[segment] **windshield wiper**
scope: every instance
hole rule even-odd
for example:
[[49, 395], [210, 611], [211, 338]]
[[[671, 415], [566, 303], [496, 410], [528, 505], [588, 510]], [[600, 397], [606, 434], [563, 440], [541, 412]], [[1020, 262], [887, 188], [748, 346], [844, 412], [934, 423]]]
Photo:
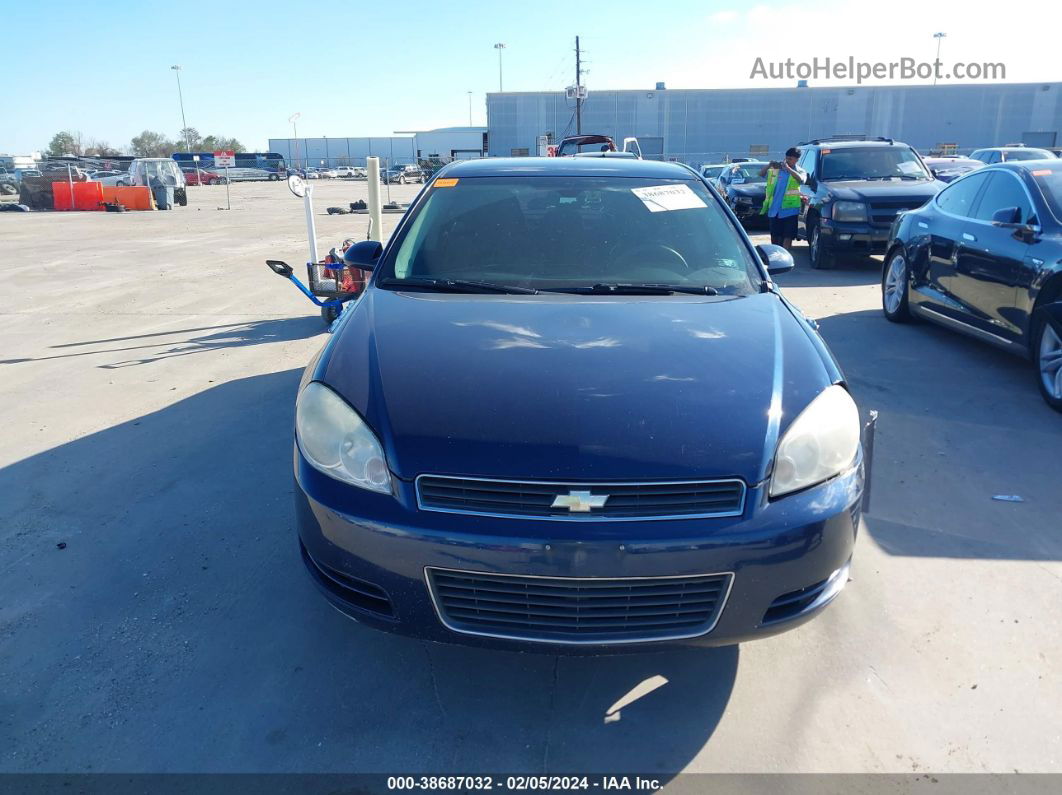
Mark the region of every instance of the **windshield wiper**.
[[581, 286], [546, 288], [549, 292], [569, 292], [579, 294], [651, 295], [664, 295], [678, 293], [701, 295], [719, 295], [718, 290], [708, 285], [680, 285], [649, 283], [598, 283], [588, 286]]
[[527, 294], [539, 294], [537, 289], [479, 281], [458, 279], [447, 279], [420, 277], [409, 277], [405, 278], [389, 278], [381, 280], [381, 287], [400, 287], [404, 286], [417, 287], [444, 292], [465, 293], [469, 292], [480, 293]]

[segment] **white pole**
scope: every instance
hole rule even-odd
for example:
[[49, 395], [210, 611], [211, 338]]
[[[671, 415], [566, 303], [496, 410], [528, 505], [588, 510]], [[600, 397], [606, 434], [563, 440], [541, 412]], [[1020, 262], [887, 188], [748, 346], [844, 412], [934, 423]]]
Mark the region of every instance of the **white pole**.
[[231, 210], [231, 206], [229, 188], [230, 181], [229, 172], [229, 168], [227, 165], [225, 168], [226, 194], [227, 206], [227, 210]]
[[72, 177], [72, 173], [70, 164], [68, 162], [67, 166], [68, 176], [68, 186], [70, 201], [70, 209], [73, 210], [74, 208], [73, 184]]
[[313, 186], [306, 185], [304, 199], [309, 245], [310, 262], [314, 263], [318, 262], [316, 242], [316, 233], [312, 199]]
[[382, 242], [382, 221], [380, 187], [380, 161], [378, 157], [368, 157], [366, 161], [368, 174], [367, 186], [368, 190], [368, 205], [370, 220], [370, 231], [369, 238], [378, 242]]

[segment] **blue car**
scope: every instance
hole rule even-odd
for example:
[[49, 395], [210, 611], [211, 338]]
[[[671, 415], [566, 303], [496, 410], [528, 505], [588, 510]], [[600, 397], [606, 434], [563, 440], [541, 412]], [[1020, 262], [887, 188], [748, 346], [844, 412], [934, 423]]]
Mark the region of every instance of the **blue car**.
[[770, 275], [794, 267], [785, 249], [752, 244], [723, 200], [696, 172], [682, 165], [634, 159], [522, 158], [454, 162], [435, 175], [412, 204], [386, 246], [364, 240], [347, 250], [347, 263], [374, 272], [364, 295], [341, 315], [328, 342], [304, 372], [296, 406], [295, 491], [302, 558], [311, 577], [331, 604], [358, 622], [424, 639], [517, 649], [609, 651], [681, 644], [728, 645], [789, 630], [819, 613], [845, 586], [856, 535], [864, 480], [859, 414], [836, 363], [811, 323], [780, 294]]

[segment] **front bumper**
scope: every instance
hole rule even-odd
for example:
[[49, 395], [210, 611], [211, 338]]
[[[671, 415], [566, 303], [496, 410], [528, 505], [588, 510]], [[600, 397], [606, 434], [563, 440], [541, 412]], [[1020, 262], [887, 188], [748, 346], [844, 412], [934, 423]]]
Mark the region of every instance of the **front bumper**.
[[820, 245], [831, 251], [884, 251], [888, 242], [890, 234], [890, 226], [878, 226], [867, 223], [842, 223], [836, 222], [831, 219], [823, 218], [821, 222], [820, 235]]
[[[434, 641], [520, 650], [603, 652], [695, 645], [726, 645], [776, 634], [804, 623], [823, 609], [843, 587], [857, 532], [863, 487], [863, 461], [827, 483], [770, 503], [762, 485], [749, 489], [743, 516], [726, 518], [594, 523], [489, 518], [418, 510], [413, 482], [395, 480], [397, 497], [364, 492], [333, 480], [311, 468], [295, 448], [295, 500], [302, 556], [312, 579], [332, 605], [351, 618], [378, 628]], [[445, 626], [428, 590], [426, 568], [547, 577], [609, 578], [686, 576], [733, 572], [728, 597], [710, 631], [694, 637], [636, 642], [566, 644], [461, 633]]]

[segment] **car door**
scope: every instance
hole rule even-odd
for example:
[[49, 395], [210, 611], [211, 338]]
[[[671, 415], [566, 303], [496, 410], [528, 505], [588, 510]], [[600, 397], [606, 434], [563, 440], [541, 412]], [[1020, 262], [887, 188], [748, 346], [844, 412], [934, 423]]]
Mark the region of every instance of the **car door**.
[[954, 319], [961, 319], [965, 314], [958, 299], [953, 292], [956, 279], [957, 249], [966, 224], [987, 181], [988, 173], [979, 171], [952, 182], [933, 199], [933, 206], [937, 210], [929, 220], [916, 219], [917, 233], [926, 235], [928, 241], [925, 260], [914, 274], [914, 280], [923, 296], [925, 307]]
[[971, 217], [964, 226], [957, 248], [955, 274], [952, 293], [962, 306], [968, 322], [984, 331], [1012, 340], [1022, 334], [1022, 323], [1015, 310], [1019, 283], [1023, 277], [1029, 245], [1010, 228], [993, 225], [992, 216], [1003, 208], [1018, 207], [1021, 223], [1036, 223], [1036, 218], [1031, 199], [1018, 174], [1010, 170], [994, 169], [987, 173], [987, 185], [981, 192]]
[[806, 230], [806, 217], [809, 208], [813, 206], [815, 198], [815, 191], [809, 183], [816, 175], [815, 170], [817, 160], [816, 156], [817, 152], [813, 149], [805, 149], [798, 161], [797, 166], [805, 171], [809, 179], [800, 186], [801, 206], [798, 216], [798, 237], [807, 239]]

